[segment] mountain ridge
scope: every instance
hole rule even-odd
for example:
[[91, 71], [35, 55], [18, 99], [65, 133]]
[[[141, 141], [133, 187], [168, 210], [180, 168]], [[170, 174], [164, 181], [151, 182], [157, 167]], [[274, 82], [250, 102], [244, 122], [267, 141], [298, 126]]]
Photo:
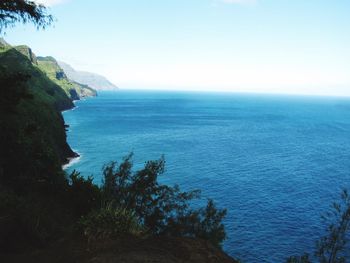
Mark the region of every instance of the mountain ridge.
[[52, 81], [61, 86], [68, 96], [73, 100], [79, 100], [86, 97], [93, 97], [97, 95], [97, 91], [87, 85], [74, 81], [69, 80], [65, 72], [59, 65], [56, 59], [50, 56], [44, 57], [38, 55], [37, 59], [37, 64], [42, 71], [46, 73], [46, 74]]
[[61, 61], [58, 61], [59, 66], [63, 69], [69, 79], [89, 86], [96, 90], [118, 90], [119, 88], [105, 77], [101, 75], [94, 73], [83, 71], [75, 70], [73, 67], [66, 63]]

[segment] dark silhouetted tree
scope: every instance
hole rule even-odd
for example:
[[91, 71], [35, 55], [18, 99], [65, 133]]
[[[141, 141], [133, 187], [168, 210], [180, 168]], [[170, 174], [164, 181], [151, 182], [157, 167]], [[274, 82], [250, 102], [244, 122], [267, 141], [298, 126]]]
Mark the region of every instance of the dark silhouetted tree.
[[156, 235], [182, 236], [195, 237], [206, 239], [216, 246], [220, 246], [226, 236], [224, 227], [222, 220], [226, 214], [226, 210], [217, 209], [212, 200], [208, 200], [206, 207], [197, 209], [192, 209], [190, 204], [193, 199], [200, 198], [200, 192], [196, 191], [182, 192], [177, 185], [172, 187], [158, 183], [158, 178], [164, 171], [165, 161], [163, 157], [158, 160], [146, 162], [145, 166], [140, 171], [132, 172], [132, 153], [123, 159], [125, 160], [118, 166], [115, 161], [104, 167], [103, 174], [104, 178], [102, 188], [104, 201], [108, 206], [112, 203], [117, 207], [134, 212], [140, 223], [149, 234]]
[[52, 23], [53, 19], [51, 15], [47, 14], [47, 10], [44, 5], [38, 4], [33, 1], [23, 0], [0, 0], [0, 33], [3, 33], [5, 28], [12, 26], [16, 23], [32, 23], [38, 27], [36, 28], [44, 28]]

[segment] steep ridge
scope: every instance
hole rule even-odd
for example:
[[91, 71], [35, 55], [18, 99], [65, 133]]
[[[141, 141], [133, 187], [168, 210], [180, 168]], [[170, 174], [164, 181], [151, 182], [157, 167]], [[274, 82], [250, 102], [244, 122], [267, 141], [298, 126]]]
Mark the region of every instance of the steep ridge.
[[70, 81], [67, 77], [65, 72], [59, 65], [56, 60], [52, 57], [48, 56], [49, 57], [38, 57], [37, 60], [38, 67], [54, 82], [60, 86], [72, 100], [78, 100], [82, 98], [87, 97], [96, 96], [97, 92], [93, 89], [87, 85], [84, 85], [74, 81]]
[[116, 90], [119, 88], [111, 82], [109, 80], [102, 76], [97, 74], [83, 71], [78, 71], [73, 68], [69, 65], [63, 62], [57, 62], [67, 75], [69, 79], [77, 82], [85, 84], [97, 90]]
[[15, 46], [14, 48], [27, 57], [32, 63], [36, 65], [38, 64], [37, 61], [36, 55], [32, 52], [31, 48], [27, 47], [29, 46], [23, 45], [19, 45], [21, 46]]
[[37, 247], [60, 235], [69, 229], [68, 225], [76, 220], [72, 215], [74, 208], [69, 207], [71, 202], [68, 193], [68, 181], [62, 169], [62, 164], [67, 162], [69, 158], [77, 156], [68, 145], [66, 138], [66, 127], [61, 111], [70, 109], [74, 107], [72, 99], [68, 97], [63, 88], [54, 82], [38, 67], [36, 58], [29, 48], [25, 46], [14, 48], [4, 42], [0, 46], [0, 168], [0, 253], [15, 251], [15, 254], [22, 252], [33, 246]]
[[[45, 153], [47, 149], [51, 153], [45, 156], [47, 162], [59, 169], [62, 163], [66, 162], [67, 158], [73, 157], [76, 155], [71, 149], [66, 141], [65, 126], [63, 118], [60, 112], [75, 107], [72, 101], [60, 86], [50, 80], [37, 66], [35, 56], [29, 48], [21, 48], [22, 52], [9, 46], [4, 47], [0, 47], [0, 62], [2, 79], [9, 78], [9, 83], [5, 83], [1, 88], [2, 94], [1, 101], [3, 108], [2, 114], [6, 114], [1, 123], [2, 127], [11, 127], [12, 133], [17, 133], [24, 137], [19, 143], [24, 147], [25, 143], [29, 147], [35, 140], [39, 144], [34, 147], [25, 148], [28, 150], [15, 154], [25, 154], [30, 159], [27, 154], [35, 154], [27, 149], [36, 150]], [[3, 160], [8, 160], [8, 164], [12, 165], [17, 163], [17, 167], [23, 166], [19, 164], [21, 158], [14, 156], [9, 160], [10, 155], [5, 153]], [[17, 89], [22, 85], [26, 93], [18, 103], [11, 101], [16, 93], [23, 92]], [[17, 78], [26, 80], [15, 85], [13, 84], [19, 79]], [[36, 170], [35, 164], [31, 164], [32, 169]], [[10, 119], [8, 110], [12, 114]], [[22, 54], [23, 50], [26, 51], [25, 55]], [[4, 105], [8, 105], [7, 109]], [[27, 159], [23, 156], [23, 160]], [[39, 136], [41, 142], [39, 143]]]

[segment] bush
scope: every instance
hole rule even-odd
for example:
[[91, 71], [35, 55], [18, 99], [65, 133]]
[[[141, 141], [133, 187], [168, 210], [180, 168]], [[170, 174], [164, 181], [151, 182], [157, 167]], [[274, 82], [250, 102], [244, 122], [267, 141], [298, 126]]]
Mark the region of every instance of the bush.
[[69, 190], [68, 201], [74, 212], [75, 216], [79, 217], [87, 214], [93, 210], [98, 208], [101, 203], [101, 192], [98, 186], [93, 183], [93, 177], [88, 177], [87, 179], [83, 178], [80, 174], [74, 170], [69, 176]]
[[142, 234], [142, 229], [138, 223], [136, 217], [132, 211], [122, 208], [117, 208], [112, 205], [113, 204], [109, 204], [105, 207], [94, 211], [80, 220], [79, 224], [83, 231], [84, 236], [86, 237], [89, 242], [93, 241], [111, 239], [120, 237], [128, 235], [132, 235], [136, 236]]
[[70, 219], [67, 215], [66, 210], [58, 199], [53, 199], [49, 196], [45, 196], [33, 194], [21, 196], [10, 190], [0, 187], [0, 252], [15, 252], [20, 251], [27, 247], [39, 247], [45, 244], [49, 241], [59, 236], [64, 232], [66, 227], [70, 223]]
[[200, 191], [182, 192], [178, 186], [171, 187], [164, 185], [158, 184], [158, 176], [164, 173], [165, 161], [163, 157], [158, 160], [146, 162], [144, 168], [135, 172], [132, 171], [132, 153], [124, 158], [123, 162], [118, 166], [116, 162], [112, 162], [104, 167], [103, 174], [102, 194], [105, 202], [113, 202], [120, 207], [133, 211], [141, 224], [147, 229], [149, 234], [158, 235], [185, 236], [203, 238], [210, 241], [214, 246], [220, 246], [226, 235], [222, 219], [226, 214], [226, 210], [221, 210], [216, 208], [212, 200], [208, 200], [207, 207], [193, 210], [189, 205], [192, 200], [200, 198]]

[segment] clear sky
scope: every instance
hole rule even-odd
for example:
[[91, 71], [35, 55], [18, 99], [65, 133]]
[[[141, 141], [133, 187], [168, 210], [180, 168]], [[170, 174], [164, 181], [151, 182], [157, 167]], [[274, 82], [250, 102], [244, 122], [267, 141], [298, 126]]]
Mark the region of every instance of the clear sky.
[[350, 96], [350, 0], [143, 0], [39, 0], [50, 5], [50, 11], [58, 21], [44, 31], [37, 31], [31, 26], [18, 26], [8, 30], [5, 39], [12, 44], [28, 44], [37, 55], [50, 55], [71, 65], [77, 69], [99, 73], [106, 76], [121, 88], [185, 89], [243, 91], [252, 92], [297, 93], [343, 95]]

